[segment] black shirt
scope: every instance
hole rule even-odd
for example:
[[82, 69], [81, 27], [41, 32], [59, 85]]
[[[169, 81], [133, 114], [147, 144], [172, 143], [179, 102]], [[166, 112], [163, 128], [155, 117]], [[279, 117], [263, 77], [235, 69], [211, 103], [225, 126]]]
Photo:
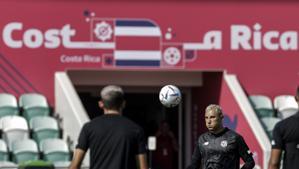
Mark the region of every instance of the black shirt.
[[192, 162], [188, 169], [197, 169], [201, 167], [201, 169], [240, 169], [240, 156], [245, 163], [241, 169], [251, 169], [254, 167], [255, 163], [252, 157], [252, 154], [249, 149], [244, 140], [240, 135], [233, 131], [227, 128], [226, 127], [223, 131], [217, 134], [212, 134], [211, 132], [207, 132], [201, 135], [199, 138], [192, 157]]
[[86, 151], [90, 147], [90, 169], [137, 169], [136, 155], [146, 153], [146, 141], [144, 133], [142, 129], [137, 125], [125, 117], [118, 115], [113, 115], [105, 115], [98, 117], [87, 123], [83, 127], [80, 134], [77, 147], [75, 147]]
[[284, 156], [283, 165], [283, 169], [298, 169], [299, 167], [299, 113], [296, 114], [288, 118], [277, 123], [273, 131], [273, 135], [272, 146], [273, 149], [280, 149], [285, 151]]

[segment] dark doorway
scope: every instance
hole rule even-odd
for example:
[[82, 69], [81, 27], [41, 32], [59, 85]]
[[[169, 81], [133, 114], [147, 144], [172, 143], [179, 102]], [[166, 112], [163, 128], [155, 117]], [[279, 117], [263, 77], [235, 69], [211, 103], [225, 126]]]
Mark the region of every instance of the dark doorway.
[[158, 129], [159, 124], [163, 121], [167, 121], [169, 124], [172, 130], [175, 134], [177, 137], [178, 125], [178, 109], [177, 107], [173, 108], [166, 108], [160, 103], [159, 99], [158, 94], [150, 93], [129, 93], [127, 94], [126, 95], [126, 100], [127, 102], [126, 107], [123, 112], [123, 114], [138, 124], [142, 127], [143, 127], [147, 135], [147, 136], [151, 136], [155, 135]]
[[[159, 98], [157, 93], [127, 93], [126, 96], [127, 105], [123, 112], [124, 116], [129, 118], [138, 124], [144, 129], [147, 136], [157, 136], [157, 150], [153, 152], [152, 169], [178, 169], [178, 116], [178, 107], [170, 108], [166, 108], [160, 103]], [[168, 131], [172, 133], [171, 136], [166, 135], [162, 137], [161, 133], [162, 132], [165, 121], [168, 125]], [[173, 140], [177, 143], [172, 143]]]

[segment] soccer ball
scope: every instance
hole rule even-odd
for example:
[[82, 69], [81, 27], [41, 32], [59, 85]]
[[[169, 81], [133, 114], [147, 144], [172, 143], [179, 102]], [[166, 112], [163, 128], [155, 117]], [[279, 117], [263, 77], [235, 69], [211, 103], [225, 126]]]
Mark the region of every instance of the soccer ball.
[[168, 107], [168, 108], [177, 106], [180, 103], [181, 99], [181, 93], [179, 89], [176, 86], [172, 85], [166, 85], [160, 90], [159, 97], [160, 102], [166, 107]]

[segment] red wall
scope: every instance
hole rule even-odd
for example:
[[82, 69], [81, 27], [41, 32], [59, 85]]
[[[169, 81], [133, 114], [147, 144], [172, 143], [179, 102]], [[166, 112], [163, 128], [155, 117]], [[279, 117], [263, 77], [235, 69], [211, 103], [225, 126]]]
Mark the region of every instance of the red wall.
[[205, 108], [210, 104], [219, 104], [220, 94], [221, 94], [222, 76], [222, 72], [204, 72], [202, 77], [203, 79], [203, 86], [201, 87], [197, 87], [192, 89], [192, 119], [197, 121], [193, 121], [192, 125], [197, 125], [192, 127], [193, 128], [192, 141], [196, 141], [199, 135], [206, 131], [207, 131], [205, 125], [204, 120], [205, 120], [204, 116]]
[[[224, 2], [192, 1], [141, 1], [85, 1], [81, 0], [73, 1], [49, 1], [27, 0], [20, 1], [14, 0], [1, 0], [0, 5], [1, 14], [0, 19], [0, 26], [1, 36], [0, 41], [1, 65], [0, 92], [9, 92], [18, 95], [25, 92], [32, 91], [44, 93], [52, 104], [54, 99], [54, 72], [75, 68], [92, 68], [99, 69], [103, 68], [103, 54], [114, 52], [110, 50], [94, 49], [68, 49], [61, 45], [54, 49], [46, 49], [44, 45], [37, 48], [29, 48], [23, 45], [20, 49], [9, 47], [3, 40], [4, 36], [3, 31], [7, 24], [14, 22], [23, 23], [23, 29], [16, 31], [11, 35], [14, 40], [22, 39], [25, 31], [29, 29], [37, 29], [43, 33], [50, 29], [59, 30], [68, 24], [77, 34], [70, 39], [74, 41], [89, 41], [91, 35], [90, 26], [83, 14], [86, 10], [94, 12], [96, 17], [105, 18], [150, 19], [158, 25], [162, 33], [161, 40], [161, 48], [166, 43], [175, 43], [182, 45], [188, 42], [201, 43], [205, 34], [209, 31], [216, 30], [221, 32], [221, 49], [215, 50], [208, 49], [197, 51], [197, 57], [193, 60], [182, 60], [180, 66], [170, 67], [175, 69], [226, 70], [230, 73], [237, 74], [240, 81], [249, 94], [265, 94], [271, 97], [281, 94], [293, 94], [298, 83], [299, 62], [298, 51], [298, 43], [295, 50], [284, 50], [280, 48], [274, 51], [264, 48], [253, 50], [231, 50], [231, 25], [247, 25], [251, 30], [254, 24], [259, 23], [262, 27], [260, 31], [262, 35], [273, 30], [278, 31], [279, 36], [286, 31], [299, 31], [299, 25], [298, 18], [299, 4], [295, 2], [253, 2], [239, 3], [235, 1]], [[75, 56], [91, 55], [102, 59], [98, 62], [61, 62], [62, 55]], [[170, 27], [173, 39], [167, 40], [164, 36]], [[161, 66], [152, 69], [161, 69], [170, 68]], [[13, 74], [6, 73], [11, 69], [15, 69]], [[277, 43], [279, 38], [274, 38], [272, 42]], [[148, 69], [144, 67], [136, 67], [133, 69]], [[61, 35], [57, 35], [58, 39], [62, 40]], [[116, 65], [111, 67], [117, 69]], [[3, 56], [8, 62], [4, 61]]]
[[242, 135], [244, 139], [248, 145], [250, 149], [254, 154], [254, 158], [257, 165], [262, 166], [263, 166], [263, 157], [264, 155], [262, 149], [255, 136], [254, 135], [253, 130], [249, 125], [247, 120], [243, 114], [239, 106], [229, 88], [226, 82], [222, 82], [221, 94], [219, 104], [222, 108], [227, 119], [228, 117], [230, 122], [226, 122], [226, 125], [235, 127], [235, 131]]

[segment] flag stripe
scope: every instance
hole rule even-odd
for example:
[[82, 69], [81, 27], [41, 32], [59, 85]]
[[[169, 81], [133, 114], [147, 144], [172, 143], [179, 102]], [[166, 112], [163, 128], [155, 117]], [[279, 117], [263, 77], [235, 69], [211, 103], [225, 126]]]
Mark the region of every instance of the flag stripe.
[[161, 32], [159, 28], [153, 27], [115, 27], [115, 36], [144, 36], [149, 36], [151, 37], [156, 36], [160, 37], [161, 36]]
[[116, 60], [161, 60], [161, 52], [159, 51], [119, 51], [119, 50], [114, 52], [114, 56]]
[[116, 60], [116, 65], [119, 66], [160, 66], [160, 61], [147, 61], [141, 60], [143, 61], [139, 60]]
[[116, 42], [117, 40], [116, 46], [116, 50], [160, 50], [160, 37], [116, 37]]
[[156, 27], [156, 25], [154, 25], [151, 21], [141, 20], [117, 20], [116, 22], [116, 26], [136, 26], [151, 27]]
[[160, 44], [162, 35], [159, 27], [156, 26], [153, 22], [146, 20], [116, 20], [114, 32], [116, 44], [116, 48], [114, 52], [115, 65], [118, 66], [160, 66], [161, 56]]

